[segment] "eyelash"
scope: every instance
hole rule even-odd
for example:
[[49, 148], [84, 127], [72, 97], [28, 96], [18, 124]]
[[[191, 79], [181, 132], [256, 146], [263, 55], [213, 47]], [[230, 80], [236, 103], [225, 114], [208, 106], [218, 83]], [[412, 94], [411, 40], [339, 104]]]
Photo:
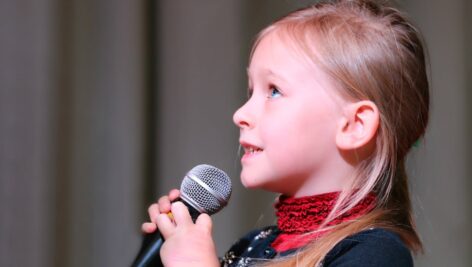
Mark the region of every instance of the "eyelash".
[[253, 89], [252, 88], [248, 88], [247, 91], [247, 99], [250, 99], [252, 97], [253, 93]]
[[[272, 85], [270, 85], [269, 88], [269, 96], [268, 94], [267, 98], [276, 98], [281, 96], [282, 95], [280, 91], [277, 87], [278, 86]], [[272, 95], [276, 92], [278, 95], [276, 96]]]
[[[272, 98], [276, 98], [281, 96], [282, 94], [280, 90], [277, 86], [273, 85], [270, 85], [268, 91], [269, 91], [267, 97], [268, 99]], [[247, 99], [249, 99], [251, 98], [253, 94], [253, 90], [252, 88], [248, 88], [247, 91]], [[275, 92], [279, 95], [275, 96], [273, 95], [274, 91]]]

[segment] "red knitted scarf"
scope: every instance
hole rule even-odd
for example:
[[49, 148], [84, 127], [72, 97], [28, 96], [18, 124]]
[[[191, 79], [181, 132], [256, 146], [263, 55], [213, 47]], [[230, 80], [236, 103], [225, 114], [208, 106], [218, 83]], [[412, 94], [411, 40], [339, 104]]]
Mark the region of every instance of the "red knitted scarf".
[[[309, 232], [316, 230], [327, 217], [334, 206], [340, 192], [332, 192], [318, 195], [296, 198], [284, 196], [280, 196], [278, 201], [275, 205], [276, 211], [276, 215], [278, 219], [277, 224], [281, 232], [271, 245], [276, 250], [280, 252], [301, 247], [305, 245], [309, 242], [327, 232], [325, 231], [320, 231], [309, 234]], [[329, 223], [328, 226], [336, 225], [342, 222], [352, 220], [370, 211], [374, 208], [376, 199], [375, 194], [371, 193], [366, 198], [361, 201], [349, 211]]]

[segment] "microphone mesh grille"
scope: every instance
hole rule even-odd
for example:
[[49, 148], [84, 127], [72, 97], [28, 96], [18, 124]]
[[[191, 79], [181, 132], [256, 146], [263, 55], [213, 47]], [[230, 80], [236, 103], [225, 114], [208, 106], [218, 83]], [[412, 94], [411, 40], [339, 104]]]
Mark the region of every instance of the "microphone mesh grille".
[[[203, 164], [195, 167], [188, 172], [181, 185], [181, 192], [182, 196], [196, 203], [208, 214], [211, 215], [222, 209], [228, 201], [231, 195], [232, 187], [230, 177], [223, 171], [210, 165]], [[190, 178], [188, 176], [193, 176], [197, 178], [212, 190], [209, 190]]]

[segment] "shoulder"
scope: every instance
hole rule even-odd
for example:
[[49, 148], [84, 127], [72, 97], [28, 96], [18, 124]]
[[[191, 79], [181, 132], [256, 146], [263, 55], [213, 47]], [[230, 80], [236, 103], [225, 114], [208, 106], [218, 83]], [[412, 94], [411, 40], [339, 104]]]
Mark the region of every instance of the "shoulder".
[[408, 267], [413, 266], [413, 260], [410, 251], [396, 233], [380, 228], [375, 228], [369, 230], [363, 231], [346, 238], [336, 245], [326, 256], [323, 266], [328, 267], [356, 266], [371, 267], [377, 266], [392, 267]]
[[263, 240], [267, 240], [271, 241], [278, 235], [279, 231], [276, 226], [268, 226], [261, 228], [252, 230], [242, 237], [235, 243], [232, 245], [241, 245], [246, 246], [251, 243], [255, 241], [259, 242]]
[[258, 259], [271, 259], [276, 255], [276, 251], [269, 246], [277, 236], [279, 231], [275, 225], [251, 231], [234, 243], [221, 260], [222, 266], [248, 266], [250, 261], [251, 262]]

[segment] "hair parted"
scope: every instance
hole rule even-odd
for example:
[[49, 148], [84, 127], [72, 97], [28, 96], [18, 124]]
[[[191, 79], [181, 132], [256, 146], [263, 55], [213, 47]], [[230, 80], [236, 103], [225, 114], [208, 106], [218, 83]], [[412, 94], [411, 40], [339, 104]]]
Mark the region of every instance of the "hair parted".
[[375, 142], [375, 149], [371, 156], [360, 163], [350, 186], [342, 191], [332, 212], [323, 225], [352, 208], [370, 192], [376, 192], [378, 199], [376, 207], [372, 212], [354, 221], [341, 224], [293, 256], [270, 262], [270, 265], [291, 266], [311, 266], [321, 263], [326, 254], [340, 241], [350, 235], [371, 227], [382, 227], [397, 232], [412, 251], [421, 250], [421, 241], [415, 229], [405, 167], [405, 158], [412, 145], [424, 135], [428, 120], [429, 106], [429, 88], [425, 60], [425, 55], [419, 31], [407, 20], [405, 15], [393, 7], [373, 0], [338, 0], [336, 1], [324, 1], [300, 10], [295, 11], [275, 22], [260, 32], [255, 41], [252, 52], [256, 49], [259, 42], [270, 33], [275, 33], [314, 64], [326, 72], [337, 84], [339, 94], [353, 100], [370, 100], [376, 104], [380, 114], [380, 123]]

